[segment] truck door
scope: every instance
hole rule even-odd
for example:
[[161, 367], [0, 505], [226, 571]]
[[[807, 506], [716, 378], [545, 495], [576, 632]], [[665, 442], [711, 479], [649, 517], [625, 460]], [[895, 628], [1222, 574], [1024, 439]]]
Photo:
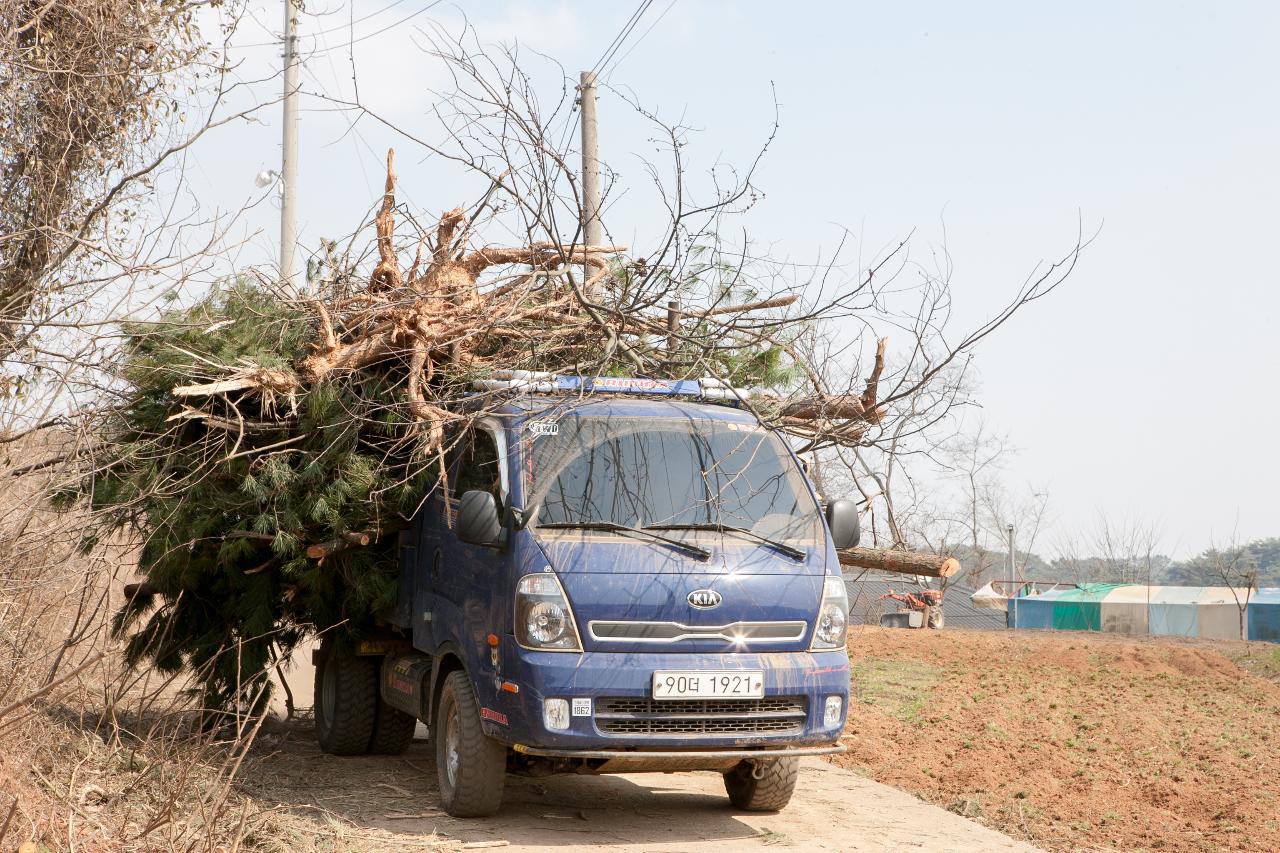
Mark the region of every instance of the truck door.
[[462, 433], [455, 442], [448, 459], [448, 501], [442, 493], [434, 499], [428, 511], [433, 512], [434, 552], [429, 558], [429, 583], [432, 593], [432, 633], [435, 648], [447, 642], [455, 642], [462, 648], [470, 665], [479, 657], [487, 658], [486, 636], [490, 633], [503, 634], [501, 600], [502, 561], [506, 552], [497, 548], [464, 543], [457, 538], [454, 518], [462, 493], [472, 490], [486, 491], [494, 496], [501, 517], [508, 500], [504, 443], [501, 439], [501, 427], [495, 422], [486, 421]]

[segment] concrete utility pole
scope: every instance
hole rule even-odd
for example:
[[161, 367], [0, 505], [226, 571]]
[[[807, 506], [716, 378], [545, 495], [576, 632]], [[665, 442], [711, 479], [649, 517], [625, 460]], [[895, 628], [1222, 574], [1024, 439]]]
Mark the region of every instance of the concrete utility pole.
[[295, 0], [285, 0], [282, 157], [281, 176], [282, 189], [279, 268], [281, 281], [297, 285], [294, 267], [297, 242], [296, 204], [298, 182], [298, 111], [299, 65], [297, 46], [298, 7]]
[[1016, 620], [1016, 607], [1017, 581], [1014, 545], [1015, 541], [1015, 529], [1013, 524], [1007, 524], [1008, 546], [1008, 562], [1010, 585], [1010, 595], [1007, 603], [1008, 623], [1009, 628], [1014, 627]]
[[582, 221], [585, 244], [589, 246], [603, 245], [604, 239], [600, 216], [601, 199], [600, 166], [598, 143], [596, 74], [590, 71], [582, 71], [580, 77], [579, 95], [581, 110], [582, 189]]

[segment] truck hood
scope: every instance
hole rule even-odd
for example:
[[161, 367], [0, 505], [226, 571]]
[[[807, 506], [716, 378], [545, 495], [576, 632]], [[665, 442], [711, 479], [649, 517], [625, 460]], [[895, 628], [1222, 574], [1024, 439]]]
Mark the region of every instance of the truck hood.
[[804, 560], [796, 560], [768, 546], [732, 536], [702, 535], [687, 539], [680, 531], [662, 531], [663, 535], [695, 544], [711, 551], [711, 558], [705, 561], [670, 545], [608, 532], [558, 530], [553, 533], [540, 531], [534, 540], [557, 574], [635, 574], [649, 576], [659, 574], [796, 575], [824, 576], [827, 565], [826, 543], [794, 544], [806, 552]]
[[[766, 546], [703, 538], [697, 542], [712, 551], [711, 560], [703, 561], [662, 544], [652, 544], [611, 535], [586, 537], [578, 534], [539, 539], [542, 550], [561, 581], [576, 618], [584, 650], [628, 652], [771, 652], [807, 650], [820, 601], [825, 573], [825, 552], [814, 547], [806, 560], [797, 561]], [[694, 606], [691, 597], [705, 606]], [[705, 599], [717, 599], [713, 607]]]

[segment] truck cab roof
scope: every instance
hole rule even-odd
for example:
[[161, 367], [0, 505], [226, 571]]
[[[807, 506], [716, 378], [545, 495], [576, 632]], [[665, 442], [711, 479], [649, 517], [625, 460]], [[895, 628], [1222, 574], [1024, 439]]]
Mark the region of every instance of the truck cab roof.
[[759, 422], [742, 404], [749, 394], [715, 378], [670, 380], [635, 377], [591, 377], [516, 370], [494, 372], [490, 378], [474, 380], [475, 391], [464, 407], [475, 411], [486, 409], [499, 416], [521, 420], [534, 416], [552, 416], [570, 411], [594, 416], [673, 417], [750, 424]]
[[[679, 398], [597, 393], [585, 396], [573, 395], [522, 395], [508, 399], [495, 409], [491, 409], [492, 414], [518, 422], [531, 417], [548, 417], [570, 413], [603, 417], [617, 416], [663, 418], [683, 418], [757, 425], [758, 419], [747, 410], [722, 403], [703, 402]], [[492, 406], [492, 397], [485, 401]], [[477, 399], [476, 409], [482, 405]]]

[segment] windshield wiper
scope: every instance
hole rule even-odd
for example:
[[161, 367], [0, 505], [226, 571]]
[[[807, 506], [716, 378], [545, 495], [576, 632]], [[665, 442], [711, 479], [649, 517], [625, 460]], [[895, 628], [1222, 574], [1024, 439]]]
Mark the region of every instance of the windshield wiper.
[[771, 547], [799, 562], [807, 556], [805, 551], [761, 535], [745, 528], [714, 523], [691, 523], [689, 524], [663, 524], [646, 526], [645, 530], [706, 530], [724, 533], [732, 533], [752, 539], [764, 545]]
[[710, 551], [697, 545], [657, 534], [648, 529], [634, 527], [611, 522], [597, 521], [595, 522], [557, 522], [538, 524], [537, 529], [565, 529], [610, 531], [625, 535], [630, 535], [654, 541], [659, 541], [673, 547], [687, 552], [704, 561], [710, 559], [711, 555]]

